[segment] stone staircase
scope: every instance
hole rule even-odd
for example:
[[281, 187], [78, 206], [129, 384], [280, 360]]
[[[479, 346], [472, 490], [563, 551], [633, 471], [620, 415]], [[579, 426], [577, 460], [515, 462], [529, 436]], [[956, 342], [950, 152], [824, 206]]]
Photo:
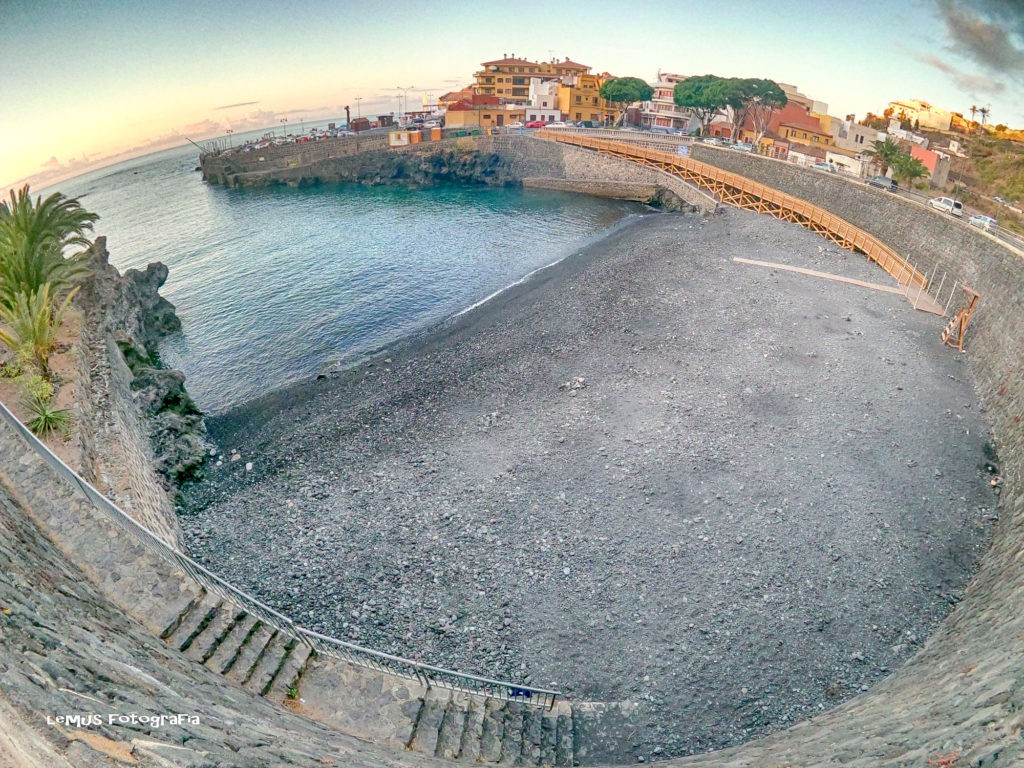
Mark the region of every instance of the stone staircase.
[[266, 624], [236, 605], [205, 592], [185, 609], [162, 633], [161, 637], [167, 644], [255, 694], [282, 701], [294, 687], [311, 654], [308, 646]]
[[557, 702], [552, 709], [516, 701], [506, 701], [436, 688], [428, 691], [421, 704], [407, 748], [414, 751], [447, 759], [483, 764], [495, 764], [525, 766], [572, 766], [574, 762], [574, 728], [572, 707], [568, 701]]

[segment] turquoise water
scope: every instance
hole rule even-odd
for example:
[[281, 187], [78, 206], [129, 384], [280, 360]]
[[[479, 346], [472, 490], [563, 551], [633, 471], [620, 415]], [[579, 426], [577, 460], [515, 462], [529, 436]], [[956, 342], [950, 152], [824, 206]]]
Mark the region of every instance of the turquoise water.
[[449, 187], [425, 190], [350, 185], [295, 189], [232, 190], [205, 184], [196, 170], [197, 150], [188, 146], [137, 159], [63, 183], [58, 188], [101, 216], [95, 233], [107, 236], [111, 262], [122, 271], [162, 260], [171, 270], [162, 294], [176, 306], [184, 328], [160, 346], [164, 363], [184, 370], [189, 391], [202, 409], [215, 414], [316, 372], [327, 362], [354, 360], [389, 343], [428, 328], [544, 266], [564, 258], [641, 208], [634, 204], [538, 190]]

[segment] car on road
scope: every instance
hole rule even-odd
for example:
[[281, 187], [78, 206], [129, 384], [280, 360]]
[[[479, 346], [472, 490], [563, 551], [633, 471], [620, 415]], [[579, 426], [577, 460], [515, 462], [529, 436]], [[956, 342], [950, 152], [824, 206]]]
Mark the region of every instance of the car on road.
[[1008, 205], [1006, 199], [998, 195], [997, 195], [992, 198], [994, 202], [995, 202], [1002, 205]]
[[833, 163], [820, 162], [816, 162], [811, 164], [810, 168], [817, 170], [830, 173], [836, 173], [837, 171], [836, 167]]
[[884, 176], [872, 176], [867, 179], [866, 183], [871, 186], [883, 189], [890, 192], [896, 192], [898, 189], [898, 185], [896, 181], [891, 178]]
[[563, 128], [568, 127], [567, 123], [563, 121], [555, 121], [547, 123], [546, 127], [551, 128]]
[[961, 202], [949, 197], [937, 197], [928, 201], [927, 205], [932, 208], [948, 213], [961, 218], [964, 214], [963, 204]]
[[535, 121], [526, 122], [525, 127], [528, 128], [543, 128], [547, 125], [546, 121], [539, 120]]
[[748, 142], [738, 142], [730, 147], [735, 150], [749, 153], [753, 153], [755, 149], [754, 145]]
[[702, 143], [709, 144], [717, 146], [725, 146], [726, 142], [723, 138], [715, 136], [709, 136], [701, 139]]
[[997, 225], [997, 221], [991, 217], [980, 214], [971, 216], [968, 220], [968, 223], [973, 226], [978, 227], [984, 230], [993, 230]]
[[507, 123], [507, 127], [511, 129], [519, 129], [525, 127], [523, 122], [519, 121], [515, 121], [508, 124]]

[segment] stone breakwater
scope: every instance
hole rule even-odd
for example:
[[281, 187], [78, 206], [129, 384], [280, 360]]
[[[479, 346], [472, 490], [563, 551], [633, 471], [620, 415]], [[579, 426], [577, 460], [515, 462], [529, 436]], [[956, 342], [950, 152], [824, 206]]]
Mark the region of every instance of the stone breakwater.
[[205, 181], [232, 187], [256, 187], [277, 184], [308, 186], [322, 183], [401, 184], [424, 187], [444, 183], [467, 183], [497, 186], [520, 184], [643, 202], [671, 211], [688, 210], [714, 211], [718, 205], [713, 199], [672, 176], [617, 158], [599, 157], [594, 152], [529, 136], [504, 135], [457, 138], [396, 149], [387, 147], [385, 137], [372, 137], [340, 143], [333, 153], [319, 147], [312, 149], [275, 149], [262, 156], [255, 151], [239, 155], [208, 155], [199, 159]]
[[127, 270], [123, 276], [110, 264], [105, 237], [98, 237], [87, 253], [89, 273], [76, 300], [84, 315], [76, 384], [80, 392], [78, 408], [84, 448], [82, 465], [87, 479], [149, 529], [171, 543], [180, 544], [180, 533], [172, 500], [182, 482], [197, 476], [205, 456], [205, 426], [202, 415], [185, 390], [183, 373], [160, 367], [157, 345], [162, 337], [181, 328], [173, 306], [157, 293], [169, 274], [165, 264], [151, 263], [145, 271]]

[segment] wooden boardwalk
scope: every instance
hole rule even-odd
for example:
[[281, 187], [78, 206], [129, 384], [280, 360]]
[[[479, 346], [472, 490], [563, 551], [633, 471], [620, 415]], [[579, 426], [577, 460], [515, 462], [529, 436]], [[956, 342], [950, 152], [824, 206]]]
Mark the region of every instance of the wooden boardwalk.
[[825, 237], [842, 248], [862, 253], [896, 279], [905, 292], [927, 291], [929, 279], [891, 248], [876, 238], [826, 210], [801, 199], [733, 173], [688, 157], [616, 141], [548, 129], [537, 132], [540, 137], [589, 149], [669, 173], [711, 194], [724, 203], [770, 215], [785, 221], [796, 223]]

